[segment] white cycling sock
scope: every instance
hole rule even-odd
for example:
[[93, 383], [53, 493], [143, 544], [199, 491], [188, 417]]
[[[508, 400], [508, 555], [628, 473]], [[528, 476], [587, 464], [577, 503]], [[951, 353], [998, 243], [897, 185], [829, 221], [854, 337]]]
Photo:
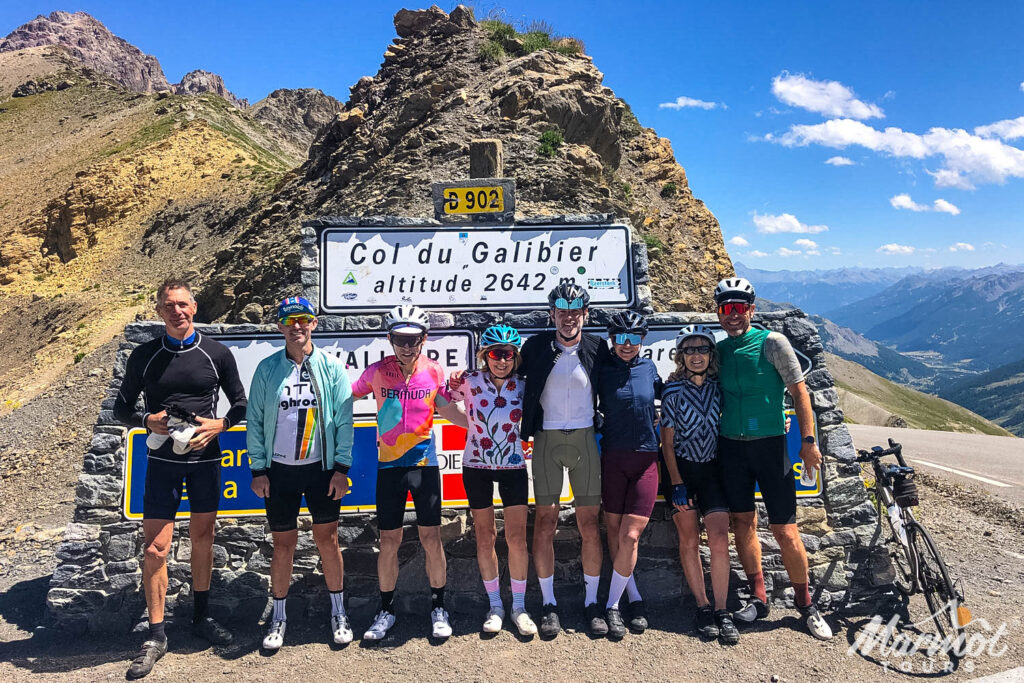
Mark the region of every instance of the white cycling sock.
[[597, 596], [600, 578], [600, 576], [592, 576], [584, 574], [585, 586], [585, 606], [588, 606], [597, 602]]
[[610, 582], [608, 600], [606, 606], [607, 609], [618, 609], [621, 596], [628, 582], [630, 577], [624, 576], [613, 570]]
[[344, 593], [342, 589], [341, 591], [329, 591], [332, 607], [332, 616], [345, 615], [344, 598]]
[[286, 621], [286, 606], [287, 596], [283, 598], [273, 598], [273, 610], [272, 621]]
[[642, 597], [636, 584], [635, 576], [632, 572], [628, 577], [628, 581], [626, 585], [626, 591], [630, 602], [642, 601]]
[[542, 592], [542, 600], [545, 605], [557, 605], [553, 589], [553, 575], [548, 577], [538, 577], [538, 581]]

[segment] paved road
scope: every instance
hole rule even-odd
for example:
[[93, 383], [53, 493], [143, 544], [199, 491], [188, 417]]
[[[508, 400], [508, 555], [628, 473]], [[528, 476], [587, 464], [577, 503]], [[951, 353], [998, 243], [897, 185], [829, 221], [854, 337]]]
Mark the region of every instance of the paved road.
[[909, 463], [932, 475], [982, 488], [1003, 499], [1018, 505], [1024, 504], [1024, 439], [1019, 438], [883, 427], [849, 424], [849, 429], [857, 449], [869, 449], [877, 444], [887, 448], [887, 439], [891, 437], [904, 446], [903, 452]]

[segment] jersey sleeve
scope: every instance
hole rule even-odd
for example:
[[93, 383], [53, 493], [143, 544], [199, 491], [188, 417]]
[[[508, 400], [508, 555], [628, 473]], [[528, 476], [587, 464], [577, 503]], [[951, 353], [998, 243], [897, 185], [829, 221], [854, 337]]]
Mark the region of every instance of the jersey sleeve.
[[229, 428], [239, 423], [246, 417], [247, 403], [246, 393], [239, 376], [236, 361], [233, 354], [225, 346], [220, 356], [220, 368], [219, 372], [220, 380], [220, 386], [229, 400], [230, 406], [227, 412], [223, 417], [227, 420]]
[[439, 366], [437, 372], [438, 386], [438, 390], [435, 396], [435, 406], [444, 408], [454, 401], [453, 396], [444, 375], [444, 371]]
[[336, 375], [333, 388], [334, 392], [333, 410], [334, 409], [333, 421], [336, 429], [335, 436], [334, 471], [347, 474], [352, 464], [352, 453], [354, 438], [353, 397], [350, 383], [346, 370], [339, 365], [336, 369]]
[[246, 409], [246, 440], [249, 463], [253, 476], [259, 476], [267, 473], [270, 463], [264, 441], [265, 436], [264, 427], [264, 415], [266, 400], [266, 383], [262, 365], [265, 361], [258, 366], [251, 383]]
[[144, 388], [143, 379], [143, 369], [140, 354], [140, 347], [136, 347], [131, 353], [126, 364], [126, 369], [113, 406], [113, 413], [116, 419], [127, 425], [145, 427], [145, 418], [149, 413], [135, 409], [138, 399]]
[[661, 415], [660, 426], [663, 428], [676, 428], [676, 421], [675, 416], [678, 406], [678, 392], [673, 392], [662, 399], [661, 410]]
[[356, 398], [362, 398], [374, 392], [372, 381], [376, 373], [376, 369], [375, 365], [368, 366], [356, 381], [351, 387], [352, 395]]
[[802, 381], [803, 375], [801, 367], [790, 342], [786, 336], [776, 332], [770, 332], [764, 343], [765, 356], [776, 369], [786, 386]]

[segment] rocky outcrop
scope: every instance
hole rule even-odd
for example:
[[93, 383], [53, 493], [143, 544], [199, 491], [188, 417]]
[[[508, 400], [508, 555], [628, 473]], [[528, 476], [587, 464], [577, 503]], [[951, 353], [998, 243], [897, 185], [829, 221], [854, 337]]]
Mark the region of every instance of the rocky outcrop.
[[303, 88], [301, 89], [277, 89], [251, 107], [249, 113], [285, 144], [292, 146], [305, 157], [311, 144], [317, 135], [335, 116], [343, 107], [342, 103], [318, 89]]
[[84, 64], [108, 75], [117, 82], [134, 91], [143, 93], [169, 91], [170, 87], [156, 58], [145, 54], [136, 47], [112, 33], [101, 23], [85, 12], [70, 13], [56, 10], [48, 16], [41, 15], [13, 31], [0, 42], [0, 52], [12, 51], [46, 45], [60, 45]]
[[[507, 60], [496, 64], [480, 56], [489, 36], [462, 6], [448, 14], [434, 6], [427, 10], [401, 10], [395, 17], [396, 34], [376, 75], [361, 78], [351, 89], [350, 100], [314, 142], [300, 176], [285, 185], [259, 209], [231, 227], [239, 237], [206, 268], [215, 275], [202, 294], [208, 316], [238, 321], [247, 304], [268, 302], [298, 285], [296, 271], [281, 265], [300, 261], [295, 231], [302, 219], [322, 215], [433, 215], [429, 187], [434, 180], [467, 178], [469, 141], [476, 138], [497, 138], [503, 141], [506, 174], [517, 182], [517, 209], [522, 215], [611, 213], [630, 219], [649, 248], [655, 306], [664, 309], [674, 300], [680, 308], [707, 309], [715, 282], [733, 272], [716, 218], [692, 192], [667, 140], [640, 126], [626, 104], [602, 84], [603, 76], [588, 56], [543, 49], [529, 54], [510, 52]], [[542, 133], [557, 129], [564, 141], [550, 156], [538, 150]]]
[[193, 70], [185, 75], [179, 83], [173, 85], [173, 90], [176, 94], [185, 95], [197, 95], [205, 93], [211, 93], [216, 94], [240, 108], [248, 108], [248, 101], [244, 99], [239, 99], [225, 87], [223, 79], [220, 75], [202, 70]]

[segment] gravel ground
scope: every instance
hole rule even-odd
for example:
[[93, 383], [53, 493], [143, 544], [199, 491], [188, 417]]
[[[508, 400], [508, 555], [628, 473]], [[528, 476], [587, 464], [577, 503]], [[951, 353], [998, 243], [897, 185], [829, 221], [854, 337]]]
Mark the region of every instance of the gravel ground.
[[[838, 636], [828, 644], [816, 641], [803, 631], [793, 610], [775, 608], [767, 620], [744, 633], [737, 647], [702, 641], [693, 634], [692, 604], [661, 603], [647, 595], [652, 628], [642, 635], [630, 634], [621, 642], [590, 639], [583, 631], [582, 608], [563, 604], [563, 624], [569, 630], [553, 641], [522, 639], [508, 629], [490, 638], [478, 633], [483, 614], [454, 614], [455, 635], [445, 643], [429, 640], [427, 615], [402, 615], [389, 637], [380, 644], [330, 645], [326, 624], [292, 616], [285, 648], [270, 657], [259, 651], [260, 625], [235, 623], [236, 645], [216, 651], [190, 636], [184, 623], [168, 627], [172, 650], [157, 666], [150, 680], [210, 680], [242, 675], [253, 681], [342, 676], [349, 680], [398, 679], [525, 680], [633, 679], [656, 680], [892, 680], [936, 676], [948, 660], [940, 654], [929, 660], [921, 653], [907, 657], [847, 652], [875, 610], [887, 619], [898, 610], [912, 623], [928, 616], [922, 596], [915, 596], [907, 603], [891, 602], [863, 610], [832, 612], [827, 617]], [[141, 635], [103, 634], [75, 638], [40, 627], [55, 547], [72, 512], [65, 493], [47, 498], [29, 487], [39, 483], [34, 476], [14, 475], [7, 478], [0, 546], [0, 675], [3, 680], [47, 679], [80, 680], [122, 679], [129, 659], [141, 640]], [[980, 492], [925, 477], [920, 514], [943, 550], [952, 574], [960, 577], [976, 620], [967, 633], [991, 636], [1003, 627], [990, 652], [963, 660], [947, 680], [964, 680], [1024, 665], [1024, 595], [1024, 526], [1016, 515]], [[56, 468], [45, 486], [52, 491], [69, 491], [76, 475], [74, 468]], [[351, 614], [358, 637], [373, 615], [364, 610]]]

